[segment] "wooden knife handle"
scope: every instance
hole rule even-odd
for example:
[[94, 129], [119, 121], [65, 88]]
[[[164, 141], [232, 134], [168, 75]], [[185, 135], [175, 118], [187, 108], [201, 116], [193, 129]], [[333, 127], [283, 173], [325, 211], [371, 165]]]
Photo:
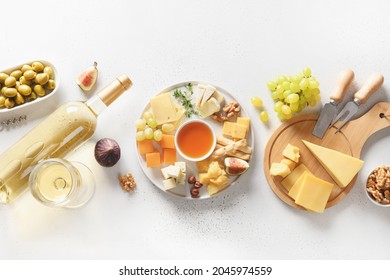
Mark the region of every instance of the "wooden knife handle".
[[346, 69], [338, 77], [335, 89], [331, 92], [330, 98], [338, 103], [342, 102], [344, 98], [346, 91], [346, 90], [350, 85], [352, 82], [354, 78], [354, 72], [350, 69]]
[[359, 91], [355, 93], [354, 97], [359, 100], [361, 104], [363, 104], [381, 87], [384, 81], [384, 79], [383, 75], [379, 73], [375, 73], [370, 76], [363, 86]]

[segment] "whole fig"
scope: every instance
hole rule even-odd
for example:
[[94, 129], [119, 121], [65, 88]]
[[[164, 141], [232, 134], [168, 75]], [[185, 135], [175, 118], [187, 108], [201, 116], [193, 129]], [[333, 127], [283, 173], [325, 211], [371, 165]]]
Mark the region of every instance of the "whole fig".
[[102, 166], [105, 167], [111, 167], [115, 165], [119, 160], [121, 155], [120, 147], [118, 143], [114, 140], [109, 138], [104, 138], [102, 139], [101, 139], [96, 143], [94, 152], [96, 161]]

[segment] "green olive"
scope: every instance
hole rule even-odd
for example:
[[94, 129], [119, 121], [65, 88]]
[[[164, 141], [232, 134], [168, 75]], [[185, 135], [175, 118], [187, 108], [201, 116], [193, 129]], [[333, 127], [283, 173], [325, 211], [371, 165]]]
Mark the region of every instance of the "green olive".
[[17, 80], [21, 79], [20, 78], [23, 74], [21, 70], [16, 70], [12, 72], [11, 72], [10, 76], [12, 76]]
[[47, 83], [49, 79], [49, 75], [46, 73], [41, 73], [37, 74], [35, 78], [35, 82], [41, 85], [43, 85]]
[[53, 67], [47, 66], [46, 66], [43, 71], [45, 73], [49, 75], [49, 79], [53, 80], [54, 78], [54, 72], [52, 68]]
[[14, 99], [15, 99], [15, 103], [18, 105], [25, 103], [25, 98], [19, 93], [17, 93], [17, 94]]
[[26, 101], [32, 101], [36, 99], [37, 97], [36, 93], [34, 92], [33, 92], [28, 96], [26, 97]]
[[6, 79], [4, 83], [6, 87], [12, 87], [16, 85], [16, 81], [15, 77], [11, 76], [10, 76], [7, 78]]
[[10, 108], [14, 107], [15, 103], [13, 99], [11, 98], [6, 98], [5, 102], [4, 103], [5, 107]]
[[2, 87], [1, 92], [4, 96], [4, 93], [7, 88], [8, 87], [3, 86], [5, 87]]
[[18, 92], [24, 96], [27, 96], [31, 94], [32, 90], [30, 86], [26, 85], [20, 85], [18, 88]]
[[26, 65], [23, 65], [21, 69], [22, 73], [23, 73], [29, 70], [32, 70], [32, 67], [30, 65], [24, 64]]
[[56, 86], [55, 81], [51, 79], [45, 84], [45, 88], [49, 90], [53, 90]]
[[23, 85], [31, 85], [31, 80], [25, 80], [27, 79], [23, 76], [21, 76], [19, 80], [20, 84]]
[[0, 72], [0, 83], [4, 84], [5, 80], [10, 76], [7, 74], [2, 72], [1, 74]]
[[36, 72], [32, 70], [29, 70], [25, 71], [23, 75], [26, 80], [33, 80], [36, 76]]
[[6, 89], [3, 94], [6, 98], [7, 97], [11, 98], [16, 96], [18, 92], [17, 91], [15, 88], [6, 88]]
[[44, 70], [44, 66], [41, 62], [37, 61], [38, 62], [33, 62], [31, 66], [32, 66], [32, 69], [36, 72], [42, 72]]
[[14, 87], [18, 90], [19, 86], [21, 85], [19, 81], [16, 81], [16, 83]]
[[4, 107], [4, 105], [6, 98], [4, 96], [0, 96], [0, 108]]
[[41, 96], [45, 96], [46, 94], [45, 88], [41, 85], [35, 85], [33, 89], [36, 94], [36, 95]]

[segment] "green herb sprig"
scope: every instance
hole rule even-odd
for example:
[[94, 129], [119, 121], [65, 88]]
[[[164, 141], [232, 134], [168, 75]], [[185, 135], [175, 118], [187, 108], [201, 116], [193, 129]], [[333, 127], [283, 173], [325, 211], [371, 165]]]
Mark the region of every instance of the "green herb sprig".
[[193, 95], [192, 84], [188, 83], [185, 87], [186, 90], [184, 91], [177, 89], [174, 90], [173, 95], [181, 104], [184, 107], [185, 111], [185, 115], [188, 119], [189, 118], [193, 115], [198, 115], [198, 111], [196, 109], [194, 105], [191, 101], [192, 100], [191, 96]]

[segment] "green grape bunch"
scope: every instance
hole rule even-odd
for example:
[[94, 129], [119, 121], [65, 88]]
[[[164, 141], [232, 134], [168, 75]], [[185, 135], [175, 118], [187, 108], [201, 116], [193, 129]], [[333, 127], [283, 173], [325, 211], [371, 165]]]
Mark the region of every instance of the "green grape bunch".
[[305, 107], [310, 106], [314, 107], [321, 99], [320, 94], [319, 83], [313, 75], [311, 69], [307, 67], [302, 72], [292, 76], [279, 76], [273, 81], [268, 81], [266, 85], [271, 92], [271, 98], [275, 101], [274, 110], [277, 114], [278, 118], [282, 121], [292, 119], [293, 114], [300, 113]]

